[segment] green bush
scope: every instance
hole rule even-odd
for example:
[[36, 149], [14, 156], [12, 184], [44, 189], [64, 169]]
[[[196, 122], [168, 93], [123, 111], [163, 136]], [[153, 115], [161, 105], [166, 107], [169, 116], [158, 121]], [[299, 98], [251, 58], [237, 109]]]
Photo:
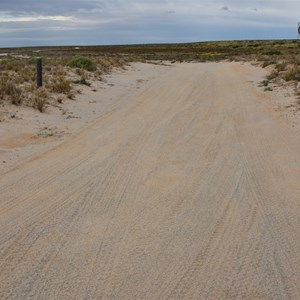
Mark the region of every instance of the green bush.
[[69, 63], [68, 65], [73, 68], [85, 69], [86, 70], [91, 71], [95, 71], [97, 68], [93, 61], [90, 59], [86, 57], [80, 56], [73, 58]]

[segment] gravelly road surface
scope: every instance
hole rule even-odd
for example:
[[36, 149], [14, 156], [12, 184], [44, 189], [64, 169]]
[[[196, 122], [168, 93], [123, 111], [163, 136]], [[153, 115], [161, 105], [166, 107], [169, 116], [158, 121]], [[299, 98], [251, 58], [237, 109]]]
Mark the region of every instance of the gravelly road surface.
[[300, 299], [300, 138], [267, 106], [264, 94], [252, 81], [259, 79], [259, 69], [252, 66], [232, 63], [184, 64], [168, 67], [142, 88], [133, 92], [76, 135], [58, 147], [0, 176], [0, 299]]

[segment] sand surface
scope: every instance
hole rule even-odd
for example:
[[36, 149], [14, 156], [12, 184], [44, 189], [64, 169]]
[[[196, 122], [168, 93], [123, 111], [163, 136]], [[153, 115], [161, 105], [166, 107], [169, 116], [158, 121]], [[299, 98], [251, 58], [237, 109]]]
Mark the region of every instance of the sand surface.
[[300, 140], [296, 112], [292, 122], [282, 111], [284, 96], [276, 92], [265, 92], [257, 85], [266, 72], [250, 64], [228, 63], [209, 63], [205, 64], [176, 64], [169, 66], [138, 64], [107, 78], [105, 82], [94, 83], [96, 91], [86, 90], [78, 100], [68, 104], [68, 111], [53, 108], [42, 116], [30, 109], [17, 111], [14, 117], [1, 122], [0, 153], [0, 299], [300, 299]]

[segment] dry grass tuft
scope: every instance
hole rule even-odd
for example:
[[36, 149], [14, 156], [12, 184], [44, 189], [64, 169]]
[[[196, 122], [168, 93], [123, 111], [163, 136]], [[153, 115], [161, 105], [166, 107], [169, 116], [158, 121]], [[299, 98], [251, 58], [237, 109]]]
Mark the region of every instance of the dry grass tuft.
[[32, 96], [32, 107], [36, 108], [37, 109], [41, 112], [43, 112], [45, 109], [45, 105], [46, 105], [49, 98], [49, 94], [47, 90], [48, 89], [41, 87], [43, 88], [36, 89]]
[[50, 85], [50, 90], [55, 93], [67, 94], [71, 92], [72, 86], [71, 87], [71, 82], [64, 77], [64, 76], [60, 74], [52, 78]]

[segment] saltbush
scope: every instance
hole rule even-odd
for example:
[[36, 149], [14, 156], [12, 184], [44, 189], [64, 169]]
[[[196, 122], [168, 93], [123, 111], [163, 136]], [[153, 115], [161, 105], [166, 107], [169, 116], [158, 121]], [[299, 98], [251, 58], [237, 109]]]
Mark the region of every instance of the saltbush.
[[86, 57], [80, 56], [76, 56], [78, 57], [75, 57], [70, 61], [68, 65], [73, 68], [85, 69], [86, 70], [91, 71], [95, 71], [97, 68], [94, 62], [90, 59]]

